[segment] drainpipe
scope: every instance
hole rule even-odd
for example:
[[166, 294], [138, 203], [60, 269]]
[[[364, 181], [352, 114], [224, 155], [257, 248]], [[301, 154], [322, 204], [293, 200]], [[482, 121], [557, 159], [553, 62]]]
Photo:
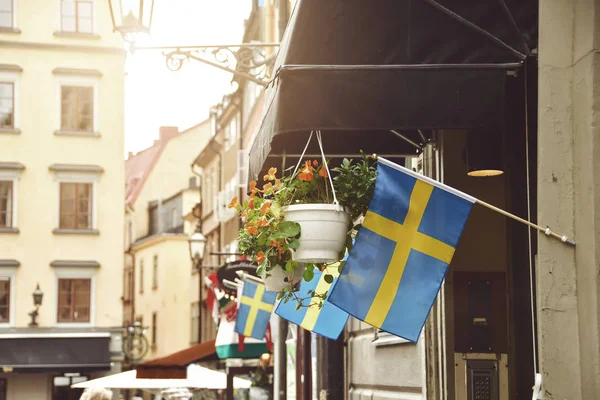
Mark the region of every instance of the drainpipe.
[[[202, 343], [202, 315], [203, 289], [203, 272], [201, 264], [194, 267], [196, 267], [198, 271], [199, 281], [199, 287], [198, 316], [198, 343]], [[202, 193], [203, 179], [202, 174], [196, 172], [195, 168], [195, 160], [191, 165], [191, 170], [193, 174], [199, 177], [199, 204], [202, 205]], [[199, 215], [196, 216], [201, 227], [202, 221], [202, 208], [200, 205]]]

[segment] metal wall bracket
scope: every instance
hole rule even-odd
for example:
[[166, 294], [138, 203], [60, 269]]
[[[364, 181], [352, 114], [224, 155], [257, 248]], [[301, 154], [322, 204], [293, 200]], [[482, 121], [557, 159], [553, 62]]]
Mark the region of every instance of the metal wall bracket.
[[[139, 50], [161, 50], [165, 58], [167, 68], [174, 72], [180, 70], [186, 61], [193, 60], [215, 67], [252, 81], [262, 86], [266, 86], [270, 81], [272, 70], [270, 66], [274, 63], [279, 43], [251, 43], [227, 45], [185, 46], [136, 47], [133, 42], [130, 49], [132, 53]], [[268, 49], [276, 49], [271, 51]]]

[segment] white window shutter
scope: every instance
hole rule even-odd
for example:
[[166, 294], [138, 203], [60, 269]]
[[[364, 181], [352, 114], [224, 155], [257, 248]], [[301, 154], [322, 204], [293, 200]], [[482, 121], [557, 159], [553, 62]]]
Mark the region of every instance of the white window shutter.
[[237, 181], [237, 186], [241, 188], [245, 189], [248, 183], [248, 175], [249, 159], [248, 154], [246, 150], [239, 150], [238, 153]]

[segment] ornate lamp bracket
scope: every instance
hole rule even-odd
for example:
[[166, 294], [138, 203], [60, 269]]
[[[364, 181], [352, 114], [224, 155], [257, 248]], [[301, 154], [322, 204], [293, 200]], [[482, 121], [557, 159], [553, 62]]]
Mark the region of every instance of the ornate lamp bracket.
[[270, 68], [275, 59], [279, 43], [256, 43], [225, 45], [193, 46], [155, 47], [136, 47], [132, 42], [131, 47], [132, 52], [139, 50], [161, 50], [166, 59], [166, 67], [172, 71], [177, 71], [181, 69], [186, 61], [195, 60], [223, 70], [252, 81], [262, 86], [266, 86], [271, 78], [272, 68]]

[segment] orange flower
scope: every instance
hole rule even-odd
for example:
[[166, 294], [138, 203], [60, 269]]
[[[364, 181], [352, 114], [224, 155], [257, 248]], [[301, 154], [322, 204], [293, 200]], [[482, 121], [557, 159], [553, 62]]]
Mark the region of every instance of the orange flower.
[[318, 161], [316, 160], [313, 161], [313, 166], [316, 167], [318, 166]]
[[310, 163], [311, 162], [307, 160], [304, 167], [299, 175], [299, 179], [303, 181], [312, 181], [313, 179], [313, 172], [314, 170]]
[[325, 168], [321, 168], [319, 171], [319, 175], [324, 178], [327, 178], [328, 177], [327, 170]]
[[257, 182], [255, 181], [251, 181], [249, 184], [249, 188], [250, 192], [255, 193], [257, 189], [256, 188]]
[[257, 227], [253, 226], [247, 226], [245, 230], [246, 234], [251, 235], [258, 235], [259, 231], [258, 231]]
[[242, 213], [241, 218], [247, 218], [249, 215], [249, 210], [246, 210]]
[[263, 190], [265, 193], [269, 191], [272, 187], [273, 186], [271, 182], [268, 183], [263, 186]]
[[250, 202], [255, 198], [256, 194], [256, 192], [252, 192], [249, 197], [249, 202]]
[[271, 206], [271, 202], [269, 201], [265, 201], [267, 202], [264, 202], [260, 209], [260, 213], [261, 215], [265, 215], [270, 209]]
[[234, 208], [239, 204], [238, 200], [238, 196], [235, 196], [230, 202], [228, 206], [228, 208]]
[[256, 256], [255, 260], [257, 263], [261, 263], [265, 260], [265, 256], [264, 252], [259, 252]]
[[249, 200], [248, 207], [250, 210], [254, 210], [255, 208], [254, 202], [253, 200]]
[[268, 170], [268, 174], [264, 176], [264, 181], [272, 181], [276, 179], [275, 175], [277, 172], [277, 168], [276, 168], [273, 167]]
[[266, 217], [263, 217], [257, 221], [257, 226], [259, 227], [263, 227], [268, 226], [269, 223]]

